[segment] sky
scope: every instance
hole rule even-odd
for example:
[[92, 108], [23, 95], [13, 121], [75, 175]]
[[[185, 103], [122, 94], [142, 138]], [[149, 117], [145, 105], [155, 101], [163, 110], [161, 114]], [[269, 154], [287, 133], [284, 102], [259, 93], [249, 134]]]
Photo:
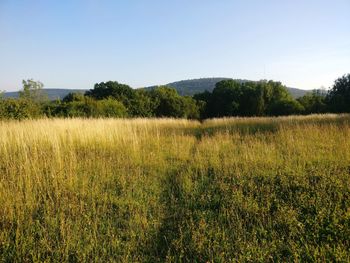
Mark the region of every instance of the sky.
[[330, 88], [336, 78], [350, 72], [350, 0], [168, 0], [0, 0], [0, 90], [12, 91], [19, 90], [23, 79], [41, 80], [47, 88], [91, 89], [95, 83], [112, 80], [127, 84], [135, 88], [168, 83], [179, 80], [207, 77], [227, 77], [252, 80], [269, 79], [280, 81], [287, 86], [304, 89]]

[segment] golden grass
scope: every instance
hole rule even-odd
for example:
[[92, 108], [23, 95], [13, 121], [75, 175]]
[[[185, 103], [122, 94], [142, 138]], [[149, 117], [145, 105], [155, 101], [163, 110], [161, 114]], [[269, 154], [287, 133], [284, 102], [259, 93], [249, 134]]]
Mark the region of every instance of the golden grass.
[[349, 261], [350, 208], [350, 127], [348, 115], [314, 115], [301, 117], [257, 118], [232, 118], [208, 120], [201, 124], [195, 121], [167, 119], [50, 119], [0, 122], [0, 261], [56, 261], [173, 262], [284, 261]]

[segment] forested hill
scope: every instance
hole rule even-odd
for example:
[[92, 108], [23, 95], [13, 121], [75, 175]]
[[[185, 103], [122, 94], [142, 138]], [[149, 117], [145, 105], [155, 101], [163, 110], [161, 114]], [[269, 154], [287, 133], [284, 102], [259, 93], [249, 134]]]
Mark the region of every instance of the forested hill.
[[[176, 89], [180, 95], [189, 95], [191, 96], [195, 94], [203, 92], [206, 90], [211, 92], [215, 87], [216, 83], [223, 80], [227, 79], [229, 78], [202, 78], [198, 79], [184, 80], [170, 83], [165, 85], [172, 87]], [[77, 93], [83, 93], [88, 90], [74, 89], [43, 89], [48, 96], [49, 100], [62, 99], [68, 94], [72, 92]], [[304, 95], [309, 91], [300, 89], [293, 88], [288, 88], [289, 91], [294, 98], [302, 97]], [[4, 96], [7, 97], [18, 98], [18, 92], [5, 92]], [[152, 86], [150, 87], [146, 87], [146, 89], [152, 89], [158, 86]], [[244, 82], [249, 80], [237, 80], [240, 82]]]
[[[88, 90], [76, 89], [43, 89], [44, 93], [47, 94], [49, 100], [63, 99], [64, 97], [70, 93], [84, 93]], [[5, 98], [18, 98], [19, 94], [19, 92], [15, 91], [17, 92], [5, 92], [4, 95]]]
[[[228, 78], [202, 78], [198, 79], [185, 80], [174, 82], [165, 85], [172, 87], [176, 89], [180, 95], [185, 96], [183, 95], [188, 95], [192, 96], [192, 95], [206, 91], [206, 90], [211, 92], [215, 87], [216, 83], [221, 82], [219, 81], [230, 79]], [[302, 97], [304, 95], [309, 91], [295, 88], [287, 88], [291, 94], [294, 98]], [[241, 82], [245, 82], [250, 80], [237, 79], [237, 81]], [[157, 86], [152, 86], [150, 87], [145, 88], [147, 89], [152, 89], [156, 87]]]

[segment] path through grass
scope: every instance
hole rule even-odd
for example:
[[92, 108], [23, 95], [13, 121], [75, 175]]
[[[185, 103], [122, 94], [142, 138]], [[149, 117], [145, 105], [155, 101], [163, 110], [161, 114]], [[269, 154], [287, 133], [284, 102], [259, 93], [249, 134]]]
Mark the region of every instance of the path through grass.
[[0, 122], [0, 261], [133, 262], [160, 262], [311, 261], [350, 261], [350, 117], [346, 115], [326, 115], [308, 117], [229, 119], [212, 120], [202, 123], [180, 120], [124, 120], [102, 119], [94, 120], [72, 119], [37, 120], [17, 122]]

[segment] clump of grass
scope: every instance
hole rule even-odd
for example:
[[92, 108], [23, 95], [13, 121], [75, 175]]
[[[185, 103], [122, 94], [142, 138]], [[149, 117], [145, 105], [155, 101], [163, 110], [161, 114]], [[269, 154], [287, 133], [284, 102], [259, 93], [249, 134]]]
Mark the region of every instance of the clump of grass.
[[349, 174], [350, 152], [350, 128], [348, 115], [317, 115], [309, 117], [257, 118], [240, 118], [212, 120], [200, 124], [194, 121], [166, 119], [143, 119], [129, 120], [107, 119], [52, 119], [0, 122], [0, 259], [5, 262], [18, 261], [63, 261], [172, 262], [289, 261], [350, 261], [350, 178]]

